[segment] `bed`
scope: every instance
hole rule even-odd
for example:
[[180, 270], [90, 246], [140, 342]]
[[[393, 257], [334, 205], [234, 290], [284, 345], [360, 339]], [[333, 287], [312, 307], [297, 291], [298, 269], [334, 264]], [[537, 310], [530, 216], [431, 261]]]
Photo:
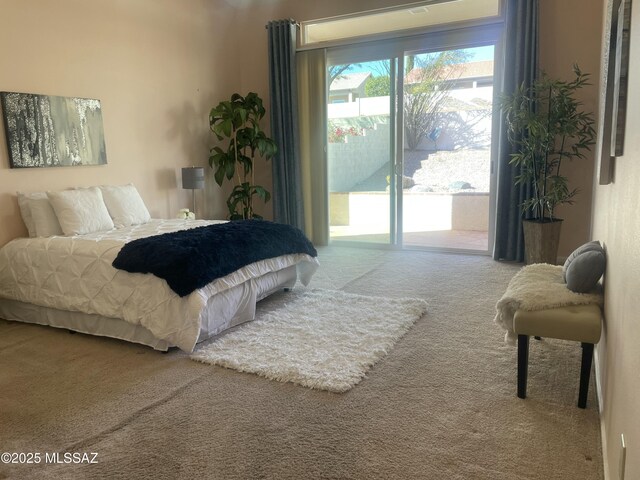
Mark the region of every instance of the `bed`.
[[[112, 228], [82, 233], [69, 230], [60, 234], [15, 239], [0, 249], [0, 318], [52, 326], [90, 334], [110, 337], [143, 344], [162, 351], [174, 346], [191, 353], [197, 343], [241, 323], [252, 320], [255, 315], [256, 302], [281, 289], [293, 287], [298, 279], [306, 286], [318, 267], [317, 258], [306, 253], [288, 254], [253, 262], [181, 297], [164, 280], [151, 274], [131, 273], [115, 268], [112, 264], [125, 244], [153, 236], [224, 223], [217, 221], [174, 219], [170, 220], [151, 220], [145, 214], [143, 222], [129, 225], [114, 224]], [[55, 212], [65, 228], [64, 211], [56, 208]]]

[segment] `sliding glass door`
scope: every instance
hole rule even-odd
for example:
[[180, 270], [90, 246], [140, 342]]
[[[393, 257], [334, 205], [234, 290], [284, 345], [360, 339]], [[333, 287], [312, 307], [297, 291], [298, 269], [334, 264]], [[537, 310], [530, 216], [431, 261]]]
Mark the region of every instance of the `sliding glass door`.
[[491, 187], [491, 145], [494, 66], [494, 45], [434, 51], [418, 51], [404, 54], [403, 111], [402, 187], [401, 234], [399, 239], [405, 247], [443, 248], [487, 252], [489, 247], [489, 222]]
[[492, 117], [494, 69], [498, 36], [498, 29], [477, 27], [466, 30], [329, 49], [327, 55], [327, 143], [330, 238], [332, 242], [375, 243], [410, 248], [423, 248], [488, 253], [492, 238], [493, 203], [492, 149]]
[[394, 88], [395, 74], [391, 75], [396, 63], [388, 59], [356, 63], [329, 64], [327, 69], [328, 99], [327, 145], [330, 237], [335, 240], [389, 244], [393, 243], [394, 196], [392, 192], [393, 166], [395, 155], [395, 96], [390, 94]]

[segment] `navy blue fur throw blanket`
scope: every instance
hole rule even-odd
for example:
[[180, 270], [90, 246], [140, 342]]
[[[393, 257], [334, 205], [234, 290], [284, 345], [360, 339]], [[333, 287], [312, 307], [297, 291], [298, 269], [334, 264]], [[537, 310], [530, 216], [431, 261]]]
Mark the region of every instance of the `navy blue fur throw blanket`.
[[288, 254], [304, 253], [316, 258], [317, 252], [311, 243], [300, 230], [292, 226], [260, 220], [241, 220], [211, 225], [134, 240], [124, 245], [111, 265], [117, 268], [133, 273], [151, 273], [166, 280], [170, 287], [179, 295], [183, 297], [217, 279], [225, 276], [242, 267], [258, 261]]

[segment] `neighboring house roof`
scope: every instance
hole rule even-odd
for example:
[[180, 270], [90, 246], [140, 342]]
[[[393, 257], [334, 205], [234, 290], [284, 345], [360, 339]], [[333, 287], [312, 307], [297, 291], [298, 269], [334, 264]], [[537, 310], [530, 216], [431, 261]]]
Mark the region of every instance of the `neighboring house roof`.
[[457, 65], [461, 70], [461, 74], [460, 78], [468, 78], [489, 77], [493, 77], [494, 63], [491, 59], [486, 61], [469, 62], [467, 63]]
[[[494, 62], [490, 60], [485, 61], [480, 61], [451, 65], [443, 72], [443, 76], [447, 78], [460, 80], [464, 79], [481, 78], [488, 78], [493, 76], [493, 70]], [[420, 82], [421, 74], [421, 68], [414, 68], [406, 75], [406, 83], [410, 84]]]
[[353, 90], [357, 89], [365, 82], [367, 78], [371, 76], [371, 72], [360, 72], [356, 73], [341, 74], [331, 83], [330, 87], [330, 91], [345, 90]]

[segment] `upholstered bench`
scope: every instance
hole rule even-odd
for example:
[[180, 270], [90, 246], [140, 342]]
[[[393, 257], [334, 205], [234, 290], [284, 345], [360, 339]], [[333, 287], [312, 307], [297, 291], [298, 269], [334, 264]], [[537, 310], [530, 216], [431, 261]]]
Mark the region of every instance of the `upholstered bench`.
[[583, 245], [571, 254], [563, 266], [544, 264], [534, 264], [525, 266], [511, 279], [505, 293], [496, 305], [496, 313], [495, 322], [506, 330], [505, 341], [512, 344], [518, 343], [517, 394], [521, 399], [526, 397], [529, 348], [529, 337], [546, 337], [581, 342], [583, 349], [578, 406], [585, 409], [594, 347], [601, 337], [603, 296], [598, 282], [605, 269], [605, 253], [599, 242], [595, 241]]
[[513, 318], [513, 330], [518, 336], [517, 397], [526, 399], [529, 346], [529, 337], [533, 335], [537, 338], [546, 337], [581, 342], [582, 346], [582, 355], [578, 407], [585, 408], [586, 406], [594, 346], [599, 341], [601, 333], [601, 308], [595, 304], [577, 305], [530, 311], [524, 310], [517, 310]]

